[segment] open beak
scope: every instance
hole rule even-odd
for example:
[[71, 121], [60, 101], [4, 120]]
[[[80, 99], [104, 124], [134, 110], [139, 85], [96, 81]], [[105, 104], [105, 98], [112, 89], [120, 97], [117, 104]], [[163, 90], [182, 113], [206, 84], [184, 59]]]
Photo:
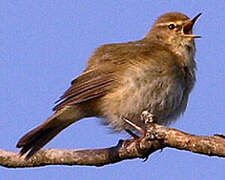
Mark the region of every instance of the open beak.
[[201, 36], [197, 35], [193, 35], [192, 32], [193, 27], [196, 21], [202, 13], [200, 13], [191, 20], [187, 20], [189, 21], [184, 25], [183, 30], [183, 36], [189, 38], [201, 38]]

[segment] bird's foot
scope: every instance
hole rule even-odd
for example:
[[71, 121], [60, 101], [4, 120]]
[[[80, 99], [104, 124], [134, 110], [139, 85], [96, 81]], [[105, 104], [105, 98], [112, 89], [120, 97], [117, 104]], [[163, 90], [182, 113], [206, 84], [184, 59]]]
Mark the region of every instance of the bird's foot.
[[134, 139], [143, 138], [145, 137], [146, 138], [150, 140], [154, 140], [157, 139], [157, 133], [153, 131], [155, 122], [155, 116], [151, 113], [147, 111], [143, 111], [141, 115], [141, 120], [143, 121], [147, 128], [147, 130], [142, 127], [138, 125], [126, 118], [123, 118], [126, 123], [127, 123], [138, 132], [141, 134], [141, 137], [140, 137], [130, 130], [128, 129], [126, 129], [126, 133], [127, 131]]
[[[156, 138], [156, 137], [154, 133], [155, 132], [148, 129], [146, 130], [141, 127], [133, 122], [126, 118], [123, 118], [126, 123], [127, 123], [133, 128], [141, 134], [141, 136], [140, 137], [131, 131], [132, 130], [126, 129], [126, 133], [127, 132], [135, 139], [133, 140], [138, 140], [140, 142], [145, 139], [145, 140], [149, 141], [157, 139]], [[138, 148], [141, 154], [142, 154], [141, 158], [144, 159], [144, 162], [148, 160], [149, 155], [151, 154], [151, 150], [150, 149], [146, 151], [145, 149], [144, 152], [141, 148], [141, 144], [139, 148]], [[148, 121], [148, 125], [153, 124], [155, 124], [151, 122], [150, 124]]]
[[147, 124], [154, 123], [154, 120], [155, 116], [151, 113], [148, 111], [143, 111], [141, 115], [141, 120], [145, 123], [143, 124]]

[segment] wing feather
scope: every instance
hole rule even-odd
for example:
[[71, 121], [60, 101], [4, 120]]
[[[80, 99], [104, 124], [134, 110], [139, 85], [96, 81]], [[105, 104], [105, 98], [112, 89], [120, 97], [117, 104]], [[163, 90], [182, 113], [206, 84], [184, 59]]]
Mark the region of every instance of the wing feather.
[[112, 69], [99, 67], [100, 68], [87, 71], [83, 73], [78, 77], [71, 82], [71, 86], [60, 98], [56, 103], [59, 103], [52, 109], [58, 111], [59, 110], [63, 108], [63, 107], [67, 105], [83, 103], [83, 102], [87, 101], [100, 97], [104, 95], [113, 87], [114, 77], [114, 72]]

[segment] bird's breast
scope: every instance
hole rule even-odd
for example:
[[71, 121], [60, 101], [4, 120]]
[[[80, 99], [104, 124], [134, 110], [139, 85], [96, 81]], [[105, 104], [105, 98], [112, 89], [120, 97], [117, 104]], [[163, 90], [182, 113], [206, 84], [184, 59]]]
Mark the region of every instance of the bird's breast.
[[187, 101], [184, 93], [185, 89], [181, 80], [174, 77], [174, 74], [156, 72], [154, 69], [148, 70], [144, 68], [137, 68], [126, 72], [120, 82], [120, 85], [110, 93], [103, 97], [104, 104], [102, 108], [103, 112], [103, 117], [106, 119], [107, 123], [114, 127], [118, 130], [122, 130], [130, 127], [123, 121], [123, 117], [127, 118], [132, 121], [141, 126], [145, 126], [141, 120], [141, 115], [143, 111], [147, 111], [154, 115], [156, 121], [161, 124], [167, 124], [174, 120], [185, 110]]

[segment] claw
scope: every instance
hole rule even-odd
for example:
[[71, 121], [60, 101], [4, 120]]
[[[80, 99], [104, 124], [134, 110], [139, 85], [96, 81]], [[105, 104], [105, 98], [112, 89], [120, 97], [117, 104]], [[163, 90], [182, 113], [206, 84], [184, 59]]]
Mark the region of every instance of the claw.
[[143, 162], [146, 162], [148, 160], [149, 156], [148, 154], [147, 156], [143, 158]]
[[141, 120], [146, 124], [153, 123], [154, 122], [154, 118], [155, 116], [151, 113], [147, 111], [143, 111], [141, 115]]

